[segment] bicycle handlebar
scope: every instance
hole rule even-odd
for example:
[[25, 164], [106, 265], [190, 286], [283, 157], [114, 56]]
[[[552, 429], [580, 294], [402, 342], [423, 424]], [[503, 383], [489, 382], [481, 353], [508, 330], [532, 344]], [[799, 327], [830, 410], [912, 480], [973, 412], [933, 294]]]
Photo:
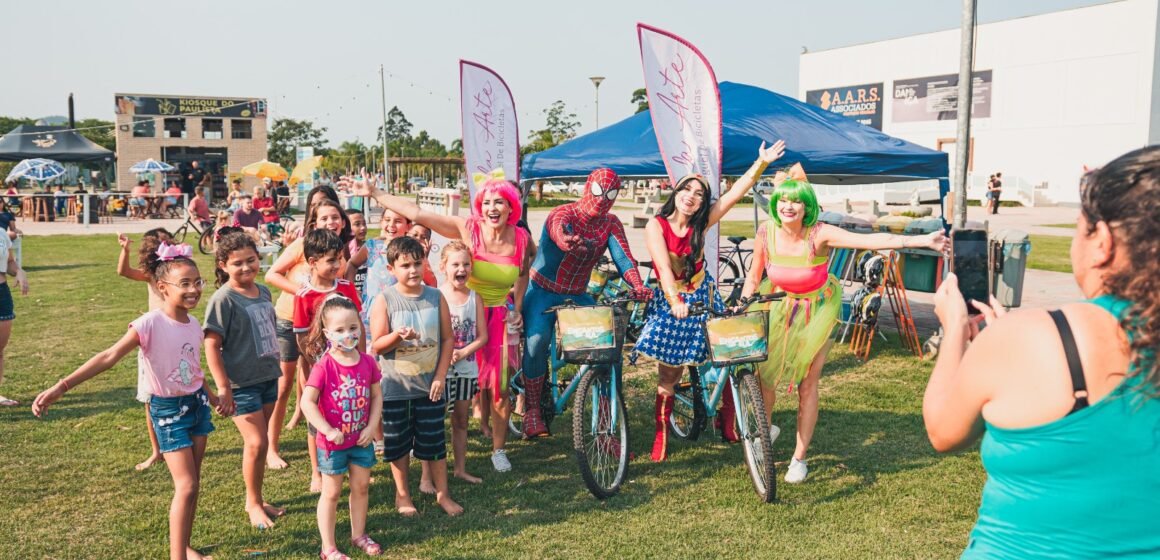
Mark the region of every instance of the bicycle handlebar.
[[[596, 306], [615, 306], [626, 307], [628, 304], [644, 302], [646, 300], [629, 297], [621, 297], [600, 302]], [[562, 304], [550, 307], [542, 312], [545, 315], [553, 313], [561, 309], [566, 309], [588, 307], [594, 307], [594, 305], [586, 305], [576, 304], [572, 299], [566, 299]]]
[[737, 315], [744, 312], [747, 307], [753, 304], [760, 303], [766, 303], [780, 300], [785, 298], [786, 293], [781, 291], [763, 295], [754, 295], [741, 299], [733, 309], [727, 308], [723, 311], [717, 311], [707, 306], [703, 303], [696, 303], [689, 306], [689, 315], [703, 315], [707, 314], [717, 317], [725, 317]]

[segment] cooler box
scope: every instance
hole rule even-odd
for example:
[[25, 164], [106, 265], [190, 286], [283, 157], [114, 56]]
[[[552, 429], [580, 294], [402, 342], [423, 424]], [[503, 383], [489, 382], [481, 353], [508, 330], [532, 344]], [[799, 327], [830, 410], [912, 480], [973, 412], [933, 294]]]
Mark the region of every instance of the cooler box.
[[872, 222], [858, 217], [846, 215], [838, 226], [846, 229], [858, 232], [870, 232], [874, 230]]
[[989, 238], [993, 257], [992, 287], [994, 295], [1001, 305], [1008, 307], [1020, 307], [1028, 256], [1031, 249], [1029, 235], [1024, 231], [1009, 229], [998, 231]]

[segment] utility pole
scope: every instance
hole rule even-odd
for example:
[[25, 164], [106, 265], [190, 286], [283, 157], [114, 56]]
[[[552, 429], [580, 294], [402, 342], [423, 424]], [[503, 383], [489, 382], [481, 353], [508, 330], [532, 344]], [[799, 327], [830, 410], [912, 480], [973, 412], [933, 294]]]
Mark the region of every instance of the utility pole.
[[388, 158], [387, 119], [387, 113], [385, 101], [385, 86], [384, 69], [381, 63], [379, 68], [380, 76], [381, 95], [382, 111], [382, 134], [383, 154], [384, 176], [386, 191], [390, 192], [391, 179]]
[[966, 224], [967, 211], [967, 175], [970, 156], [970, 120], [973, 101], [973, 64], [976, 8], [976, 0], [963, 0], [962, 4], [959, 78], [958, 89], [956, 150], [956, 164], [953, 177], [955, 181], [953, 227], [962, 229]]

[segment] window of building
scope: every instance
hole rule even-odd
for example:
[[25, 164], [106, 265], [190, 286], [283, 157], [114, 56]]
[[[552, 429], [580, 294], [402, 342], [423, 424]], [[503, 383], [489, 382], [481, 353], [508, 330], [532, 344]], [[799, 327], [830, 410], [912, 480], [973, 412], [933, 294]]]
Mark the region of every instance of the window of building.
[[231, 119], [231, 139], [252, 139], [252, 121], [248, 120]]
[[223, 139], [223, 119], [202, 119], [203, 139]]
[[186, 125], [185, 118], [166, 118], [164, 121], [164, 138], [187, 138]]
[[154, 117], [143, 117], [133, 116], [133, 137], [151, 138], [156, 136]]

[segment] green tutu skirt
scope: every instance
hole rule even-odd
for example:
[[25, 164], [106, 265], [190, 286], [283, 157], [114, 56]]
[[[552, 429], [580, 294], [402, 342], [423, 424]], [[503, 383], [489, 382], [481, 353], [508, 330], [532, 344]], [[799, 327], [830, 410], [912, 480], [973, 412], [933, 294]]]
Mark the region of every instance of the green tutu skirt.
[[[775, 387], [785, 380], [795, 385], [805, 377], [815, 356], [827, 343], [840, 316], [842, 301], [842, 288], [837, 278], [831, 275], [823, 286], [817, 290], [803, 294], [787, 294], [784, 300], [769, 303], [769, 334], [768, 343], [769, 353], [767, 361], [756, 366], [764, 386]], [[762, 288], [768, 288], [767, 282]]]

